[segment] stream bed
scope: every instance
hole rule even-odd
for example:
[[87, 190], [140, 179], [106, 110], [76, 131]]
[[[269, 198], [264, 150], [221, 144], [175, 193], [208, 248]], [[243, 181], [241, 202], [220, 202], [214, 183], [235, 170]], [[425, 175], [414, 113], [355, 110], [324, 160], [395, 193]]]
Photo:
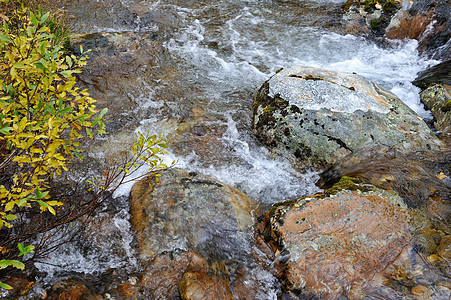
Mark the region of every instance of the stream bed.
[[[346, 34], [337, 29], [338, 8], [345, 1], [337, 0], [300, 1], [296, 0], [222, 0], [214, 1], [160, 0], [156, 1], [126, 0], [73, 0], [66, 7], [74, 34], [71, 41], [75, 50], [79, 45], [92, 49], [91, 63], [80, 77], [80, 85], [88, 89], [92, 97], [98, 100], [98, 107], [109, 107], [108, 136], [99, 140], [90, 148], [86, 161], [93, 160], [122, 151], [121, 147], [134, 139], [136, 132], [164, 134], [169, 143], [168, 161], [175, 160], [178, 167], [210, 176], [245, 193], [266, 210], [274, 203], [313, 194], [322, 191], [314, 184], [318, 179], [318, 172], [303, 169], [295, 163], [273, 155], [256, 139], [251, 129], [253, 95], [263, 83], [280, 68], [296, 65], [314, 66], [336, 71], [353, 72], [368, 78], [391, 90], [424, 119], [432, 119], [419, 100], [419, 89], [411, 84], [417, 73], [440, 62], [419, 55], [417, 49], [418, 42], [414, 40], [395, 41], [384, 47], [362, 37]], [[42, 282], [52, 283], [75, 274], [89, 274], [97, 278], [112, 269], [123, 269], [129, 274], [138, 273], [143, 267], [137, 259], [136, 246], [131, 228], [128, 199], [131, 185], [126, 185], [115, 193], [114, 208], [106, 206], [100, 210], [87, 238], [89, 242], [75, 242], [59, 249], [36, 265], [42, 275]], [[253, 268], [254, 275], [268, 290], [261, 298], [274, 299], [280, 294], [280, 287], [272, 276]]]

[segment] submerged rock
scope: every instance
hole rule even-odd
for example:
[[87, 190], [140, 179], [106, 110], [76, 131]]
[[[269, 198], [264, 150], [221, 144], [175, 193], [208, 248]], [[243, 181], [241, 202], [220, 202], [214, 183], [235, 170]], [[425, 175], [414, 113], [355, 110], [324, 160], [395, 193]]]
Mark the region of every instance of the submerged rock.
[[182, 299], [187, 300], [219, 299], [227, 300], [231, 300], [233, 299], [228, 282], [223, 279], [217, 277], [211, 276], [201, 272], [188, 272], [184, 274], [179, 286], [180, 295]]
[[262, 85], [254, 100], [253, 123], [253, 131], [264, 144], [284, 154], [291, 154], [308, 165], [322, 167], [352, 153], [356, 153], [363, 149], [377, 146], [386, 149], [390, 147], [395, 148], [402, 152], [408, 152], [426, 149], [439, 149], [442, 144], [419, 117], [395, 95], [373, 82], [359, 75], [332, 71], [311, 67], [296, 66], [281, 70]]
[[254, 201], [236, 189], [225, 185], [210, 177], [180, 169], [171, 169], [164, 172], [159, 184], [152, 189], [149, 185], [151, 179], [147, 178], [136, 183], [132, 190], [130, 199], [131, 205], [132, 225], [138, 237], [140, 254], [150, 259], [161, 252], [177, 249], [193, 250], [204, 257], [213, 261], [218, 260], [227, 260], [241, 261], [251, 253], [252, 227], [254, 223], [253, 214], [257, 207]]
[[92, 290], [88, 287], [86, 283], [81, 280], [76, 278], [65, 280], [57, 283], [52, 287], [46, 299], [55, 300], [63, 300], [61, 299], [70, 300], [76, 300], [91, 299], [89, 300], [103, 299], [102, 295], [97, 295], [92, 293]]
[[363, 186], [367, 192], [345, 190], [334, 195], [322, 194], [276, 204], [265, 217], [265, 239], [273, 247], [276, 257], [275, 261], [284, 266], [280, 275], [286, 291], [296, 291], [306, 295], [336, 300], [340, 295], [345, 295], [350, 299], [359, 299], [381, 286], [382, 282], [394, 274], [396, 270], [403, 270], [409, 267], [409, 259], [412, 236], [409, 230], [409, 212], [401, 198], [392, 192], [388, 192], [369, 186]]
[[157, 255], [148, 265], [143, 272], [140, 280], [143, 286], [148, 292], [151, 299], [178, 299], [180, 296], [178, 285], [181, 280], [183, 275], [187, 272], [207, 272], [209, 268], [208, 263], [204, 258], [193, 252], [173, 251], [175, 252], [166, 253]]

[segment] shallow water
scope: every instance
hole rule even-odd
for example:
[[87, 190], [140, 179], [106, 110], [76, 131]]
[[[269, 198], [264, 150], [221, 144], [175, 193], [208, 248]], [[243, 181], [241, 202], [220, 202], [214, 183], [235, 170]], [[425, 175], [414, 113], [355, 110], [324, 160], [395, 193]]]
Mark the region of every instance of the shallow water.
[[[74, 5], [69, 5], [68, 10], [73, 16], [73, 31], [81, 33], [111, 32], [119, 35], [123, 32], [153, 33], [168, 57], [163, 76], [156, 78], [139, 76], [140, 88], [133, 96], [134, 104], [119, 113], [112, 110], [112, 119], [127, 118], [127, 125], [111, 132], [111, 139], [128, 139], [133, 131], [165, 133], [170, 141], [168, 160], [177, 160], [177, 166], [210, 175], [229, 185], [235, 186], [267, 207], [273, 203], [314, 193], [321, 190], [314, 185], [319, 176], [313, 171], [300, 172], [292, 162], [272, 156], [255, 138], [250, 129], [253, 92], [278, 69], [293, 65], [306, 65], [360, 74], [373, 80], [395, 93], [423, 118], [431, 118], [419, 102], [419, 90], [410, 83], [416, 77], [416, 73], [438, 62], [418, 56], [416, 41], [394, 41], [390, 47], [382, 48], [362, 37], [338, 34], [331, 29], [336, 22], [335, 10], [343, 1], [252, 0], [242, 1], [186, 1], [168, 0], [150, 1], [128, 0], [80, 0]], [[60, 260], [65, 262], [63, 270], [84, 273], [101, 273], [112, 265], [139, 268], [130, 251], [130, 234], [127, 211], [123, 210], [114, 215], [115, 225], [122, 230], [123, 249], [106, 253], [109, 258], [97, 257], [95, 250], [81, 250], [73, 245], [56, 253]], [[194, 147], [188, 142], [194, 131], [209, 147]], [[92, 149], [93, 157], [109, 151], [102, 143]], [[50, 274], [62, 271], [42, 264], [37, 267]], [[127, 185], [117, 192], [116, 196], [127, 195], [132, 185]]]

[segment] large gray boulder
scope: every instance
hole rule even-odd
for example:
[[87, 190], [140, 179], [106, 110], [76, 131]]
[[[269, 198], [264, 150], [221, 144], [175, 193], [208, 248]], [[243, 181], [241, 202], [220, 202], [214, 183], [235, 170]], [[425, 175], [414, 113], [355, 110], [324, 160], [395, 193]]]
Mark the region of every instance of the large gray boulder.
[[280, 153], [293, 155], [308, 166], [324, 167], [351, 153], [357, 153], [364, 148], [395, 148], [401, 152], [407, 152], [423, 150], [438, 150], [443, 144], [418, 116], [394, 94], [375, 83], [359, 75], [332, 71], [312, 67], [294, 66], [280, 71], [263, 84], [255, 97], [253, 111], [253, 131], [261, 142]]

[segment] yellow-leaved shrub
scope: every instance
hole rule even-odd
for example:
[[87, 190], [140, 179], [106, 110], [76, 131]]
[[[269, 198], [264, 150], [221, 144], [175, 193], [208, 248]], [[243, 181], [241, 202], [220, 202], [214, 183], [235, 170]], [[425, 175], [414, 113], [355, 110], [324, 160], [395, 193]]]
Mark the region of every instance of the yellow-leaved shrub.
[[[65, 211], [61, 207], [63, 203], [50, 198], [50, 182], [68, 168], [68, 164], [74, 159], [81, 158], [80, 139], [87, 137], [93, 138], [95, 133], [101, 135], [105, 133], [105, 127], [102, 119], [107, 112], [106, 108], [100, 111], [96, 109], [95, 100], [90, 97], [88, 92], [77, 87], [75, 74], [80, 73], [88, 58], [81, 47], [81, 56], [69, 55], [63, 47], [64, 40], [54, 35], [49, 27], [49, 13], [43, 14], [39, 8], [36, 14], [23, 6], [9, 17], [0, 14], [4, 21], [0, 28], [0, 173], [12, 173], [11, 178], [0, 177], [0, 230], [12, 227], [17, 217], [15, 210], [39, 207], [41, 212], [48, 212], [57, 216], [42, 228], [11, 238], [7, 242], [0, 241], [0, 270], [10, 266], [21, 269], [25, 268], [24, 263], [11, 259], [13, 251], [19, 257], [35, 251], [33, 245], [25, 246], [20, 242], [37, 233], [42, 233], [54, 228], [58, 228], [92, 212], [101, 203], [110, 198], [112, 193], [121, 185], [148, 174], [153, 175], [158, 183], [159, 171], [168, 168], [163, 162], [162, 156], [166, 154], [167, 143], [162, 136], [138, 134], [138, 138], [124, 155], [107, 163], [107, 169], [101, 172], [100, 176], [91, 180], [91, 191], [87, 200], [75, 203]], [[10, 285], [0, 282], [0, 288], [10, 289]], [[146, 172], [136, 172], [146, 166]], [[18, 250], [11, 250], [16, 242]]]
[[[46, 25], [50, 13], [42, 14], [40, 10], [35, 14], [27, 9], [23, 8], [18, 10], [10, 18], [6, 18], [0, 28], [0, 172], [10, 167], [15, 170], [11, 179], [0, 183], [0, 230], [3, 226], [12, 227], [11, 222], [16, 218], [14, 211], [16, 207], [31, 207], [37, 204], [41, 211], [48, 211], [53, 214], [62, 203], [49, 199], [49, 184], [52, 178], [61, 174], [62, 170], [67, 170], [68, 161], [76, 156], [81, 158], [79, 140], [84, 137], [93, 137], [95, 131], [99, 134], [105, 133], [102, 118], [108, 109], [97, 111], [94, 102], [86, 90], [81, 90], [75, 86], [76, 81], [74, 74], [81, 72], [81, 68], [87, 63], [87, 55], [81, 48], [81, 56], [67, 55], [54, 41], [54, 36]], [[20, 262], [12, 260], [0, 260], [0, 269], [10, 266], [22, 267]], [[0, 287], [7, 287], [2, 282]], [[2, 252], [10, 249], [0, 249]]]

